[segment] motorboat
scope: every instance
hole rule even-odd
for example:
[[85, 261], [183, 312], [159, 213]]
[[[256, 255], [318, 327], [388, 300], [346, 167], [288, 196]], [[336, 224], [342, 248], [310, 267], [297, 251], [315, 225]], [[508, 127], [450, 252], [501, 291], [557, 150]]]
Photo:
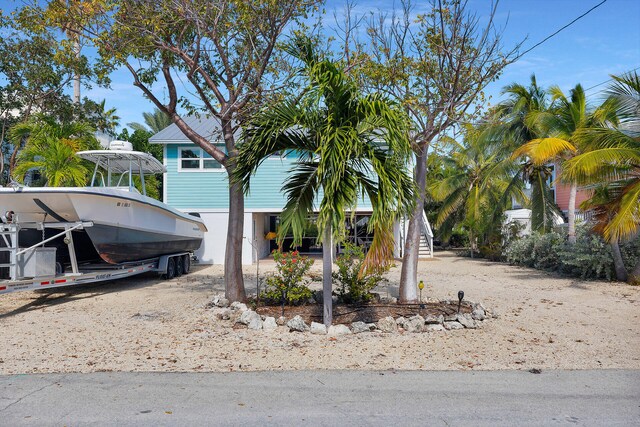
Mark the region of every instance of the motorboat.
[[[172, 253], [195, 251], [200, 247], [206, 227], [202, 220], [197, 216], [179, 211], [147, 195], [144, 176], [166, 173], [164, 165], [148, 153], [133, 151], [130, 142], [112, 141], [108, 149], [76, 152], [79, 157], [95, 164], [90, 184], [86, 187], [28, 187], [14, 183], [9, 187], [0, 189], [0, 210], [4, 224], [19, 224], [18, 240], [22, 248], [36, 245], [56, 235], [47, 245], [57, 248], [56, 261], [61, 264], [69, 263], [70, 255], [77, 258], [77, 262], [103, 261], [112, 264], [149, 259]], [[69, 254], [69, 234], [60, 234], [61, 230], [71, 230], [75, 254]]]

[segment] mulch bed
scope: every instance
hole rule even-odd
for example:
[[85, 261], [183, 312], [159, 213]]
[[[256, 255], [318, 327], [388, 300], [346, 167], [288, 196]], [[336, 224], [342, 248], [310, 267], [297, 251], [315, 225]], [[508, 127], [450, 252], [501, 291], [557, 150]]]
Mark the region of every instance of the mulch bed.
[[[374, 323], [383, 318], [390, 316], [394, 318], [402, 317], [409, 318], [415, 315], [425, 317], [429, 315], [436, 316], [442, 315], [446, 317], [457, 313], [457, 303], [451, 304], [441, 302], [437, 303], [426, 303], [423, 308], [418, 304], [386, 304], [376, 303], [357, 305], [334, 304], [333, 309], [333, 324], [349, 324], [359, 321], [367, 323]], [[309, 304], [300, 306], [285, 306], [284, 315], [288, 320], [299, 314], [308, 325], [312, 321], [322, 323], [323, 309], [322, 304]], [[282, 306], [260, 306], [255, 309], [258, 314], [277, 318], [282, 315]], [[463, 302], [460, 308], [460, 313], [472, 313], [472, 308], [470, 304]]]

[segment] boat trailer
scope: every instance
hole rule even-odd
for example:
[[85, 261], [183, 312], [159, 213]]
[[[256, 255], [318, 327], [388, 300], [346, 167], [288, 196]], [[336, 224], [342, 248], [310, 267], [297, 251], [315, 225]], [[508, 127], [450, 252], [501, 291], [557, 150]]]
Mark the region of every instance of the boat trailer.
[[[100, 263], [78, 264], [73, 240], [72, 231], [94, 226], [90, 221], [78, 221], [76, 222], [46, 222], [21, 224], [13, 222], [0, 224], [0, 252], [9, 253], [8, 262], [0, 263], [0, 270], [8, 270], [8, 277], [0, 280], [0, 294], [21, 291], [44, 289], [109, 281], [150, 272], [155, 272], [169, 279], [189, 272], [193, 255], [190, 251], [165, 255], [151, 259], [115, 264]], [[31, 229], [57, 229], [62, 231], [27, 248], [21, 248], [19, 244], [19, 233], [22, 228]], [[55, 257], [55, 248], [45, 248], [44, 244], [63, 236], [68, 247], [71, 267], [71, 272], [65, 273]]]

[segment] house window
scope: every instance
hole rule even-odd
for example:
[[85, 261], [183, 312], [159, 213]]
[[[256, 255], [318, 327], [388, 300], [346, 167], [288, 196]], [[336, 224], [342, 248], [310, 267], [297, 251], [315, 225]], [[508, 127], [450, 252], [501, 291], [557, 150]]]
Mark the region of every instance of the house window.
[[183, 171], [222, 171], [223, 169], [222, 165], [201, 148], [188, 147], [179, 148], [178, 170]]

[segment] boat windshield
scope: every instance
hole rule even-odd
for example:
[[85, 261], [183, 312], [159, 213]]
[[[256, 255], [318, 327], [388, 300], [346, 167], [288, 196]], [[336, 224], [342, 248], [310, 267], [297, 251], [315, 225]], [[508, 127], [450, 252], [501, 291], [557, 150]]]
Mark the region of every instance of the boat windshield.
[[139, 177], [143, 195], [146, 195], [146, 190], [144, 176], [152, 174], [158, 174], [166, 172], [166, 168], [156, 159], [151, 154], [135, 151], [113, 150], [91, 150], [87, 151], [78, 152], [77, 156], [95, 163], [95, 166], [90, 185], [92, 187], [108, 187], [127, 188], [131, 191], [137, 192], [138, 191], [135, 187], [134, 177]]

